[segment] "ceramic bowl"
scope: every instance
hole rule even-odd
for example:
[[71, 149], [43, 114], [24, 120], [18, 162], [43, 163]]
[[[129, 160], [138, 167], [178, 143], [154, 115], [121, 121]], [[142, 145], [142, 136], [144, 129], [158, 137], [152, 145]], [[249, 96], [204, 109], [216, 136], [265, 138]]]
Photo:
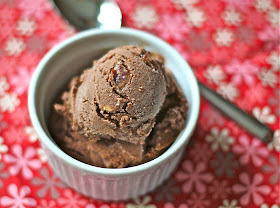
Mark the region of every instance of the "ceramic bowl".
[[[178, 52], [167, 43], [151, 34], [141, 31], [125, 28], [113, 30], [106, 30], [94, 29], [79, 33], [61, 43], [48, 52], [40, 62], [33, 75], [29, 89], [28, 104], [31, 120], [34, 127], [37, 133], [42, 146], [46, 152], [49, 164], [52, 168], [56, 175], [70, 187], [87, 196], [108, 201], [125, 200], [137, 197], [153, 190], [165, 181], [176, 168], [186, 148], [188, 142], [195, 128], [199, 113], [200, 99], [197, 81], [190, 67]], [[160, 53], [165, 59], [166, 65], [173, 73], [189, 104], [189, 109], [185, 128], [180, 134], [172, 145], [161, 155], [153, 160], [137, 166], [117, 169], [102, 168], [89, 165], [72, 158], [60, 149], [53, 140], [47, 128], [47, 123], [52, 103], [54, 98], [57, 94], [69, 81], [73, 76], [81, 73], [83, 69], [91, 66], [93, 60], [98, 58], [104, 54], [110, 49], [124, 45], [134, 45], [143, 47], [152, 52]]]

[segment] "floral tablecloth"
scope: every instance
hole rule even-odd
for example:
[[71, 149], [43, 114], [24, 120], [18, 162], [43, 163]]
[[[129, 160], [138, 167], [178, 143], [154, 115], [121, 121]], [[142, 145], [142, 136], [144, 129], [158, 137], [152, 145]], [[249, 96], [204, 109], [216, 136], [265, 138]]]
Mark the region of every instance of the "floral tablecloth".
[[279, 21], [279, 0], [122, 0], [117, 1], [123, 13], [123, 22], [125, 26], [148, 31], [162, 38], [174, 46], [190, 64], [198, 79], [275, 130], [272, 143], [264, 144], [242, 129], [232, 121], [224, 116], [203, 99], [201, 103], [201, 112], [196, 130], [188, 146], [184, 157], [175, 173], [159, 188], [153, 192], [139, 198], [127, 202], [109, 203], [87, 198], [66, 187], [53, 173], [47, 162], [46, 158], [30, 122], [27, 106], [27, 91], [30, 79], [36, 66], [45, 53], [56, 44], [77, 32], [62, 19], [49, 0], [0, 0], [0, 207], [22, 208], [27, 207], [50, 208], [60, 207], [65, 208], [99, 208], [119, 207], [134, 208], [153, 208], [157, 207], [170, 208], [235, 208], [244, 207], [279, 208], [280, 198], [279, 194], [280, 190], [279, 179], [280, 171], [279, 162], [280, 140], [279, 118], [280, 116], [279, 101], [280, 92], [279, 87], [280, 32]]

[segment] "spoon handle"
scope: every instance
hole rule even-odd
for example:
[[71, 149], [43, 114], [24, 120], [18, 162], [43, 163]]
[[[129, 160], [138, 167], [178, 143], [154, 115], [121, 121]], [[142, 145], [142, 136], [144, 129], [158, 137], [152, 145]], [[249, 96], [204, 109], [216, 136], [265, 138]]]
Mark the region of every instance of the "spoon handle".
[[272, 131], [269, 127], [265, 125], [249, 114], [242, 110], [238, 107], [221, 96], [203, 84], [203, 83], [199, 82], [199, 86], [201, 94], [211, 103], [224, 113], [230, 118], [235, 121], [242, 127], [251, 133], [262, 141], [266, 143], [270, 142], [272, 139], [273, 132]]

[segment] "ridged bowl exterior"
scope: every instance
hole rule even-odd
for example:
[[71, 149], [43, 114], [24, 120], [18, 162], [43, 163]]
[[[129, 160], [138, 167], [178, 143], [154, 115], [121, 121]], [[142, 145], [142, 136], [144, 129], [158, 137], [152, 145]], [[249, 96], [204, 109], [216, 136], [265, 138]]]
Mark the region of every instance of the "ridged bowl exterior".
[[47, 154], [49, 164], [52, 168], [57, 176], [70, 187], [86, 196], [107, 201], [113, 201], [126, 200], [138, 197], [151, 191], [158, 187], [161, 184], [173, 173], [179, 162], [183, 153], [183, 149], [172, 157], [167, 161], [158, 166], [155, 166], [149, 169], [139, 173], [124, 176], [104, 177], [105, 176], [90, 173], [86, 173], [75, 167], [71, 166], [67, 163], [59, 158], [50, 151], [48, 149], [44, 148]]

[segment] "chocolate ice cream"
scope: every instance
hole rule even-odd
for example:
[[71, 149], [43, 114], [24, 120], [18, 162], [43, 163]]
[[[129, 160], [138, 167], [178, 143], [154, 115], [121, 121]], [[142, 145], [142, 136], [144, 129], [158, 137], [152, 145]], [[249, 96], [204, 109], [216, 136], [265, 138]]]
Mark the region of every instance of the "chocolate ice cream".
[[176, 84], [175, 80], [171, 74], [166, 72], [163, 58], [159, 55], [149, 53], [143, 48], [132, 46], [124, 46], [110, 51], [101, 58], [93, 63], [93, 67], [84, 71], [81, 75], [73, 78], [69, 86], [69, 90], [65, 91], [57, 99], [52, 112], [49, 124], [50, 133], [61, 149], [71, 156], [83, 162], [100, 167], [117, 168], [127, 167], [137, 165], [146, 162], [155, 158], [161, 154], [171, 145], [185, 125], [187, 108], [187, 103], [182, 93]]

